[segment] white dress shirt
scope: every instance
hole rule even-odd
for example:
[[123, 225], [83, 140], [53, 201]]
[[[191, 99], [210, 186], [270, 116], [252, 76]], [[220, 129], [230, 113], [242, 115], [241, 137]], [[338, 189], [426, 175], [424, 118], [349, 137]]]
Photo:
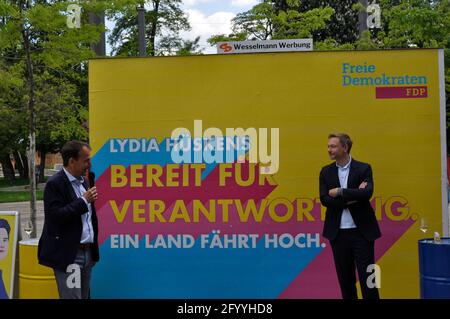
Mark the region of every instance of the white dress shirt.
[[81, 176], [79, 180], [73, 176], [64, 168], [63, 169], [69, 180], [70, 181], [75, 193], [78, 198], [82, 198], [88, 206], [88, 210], [85, 214], [81, 215], [81, 219], [83, 227], [80, 243], [94, 243], [94, 238], [92, 222], [92, 209], [91, 204], [87, 202], [83, 195], [86, 191], [83, 185], [84, 180]]
[[[341, 188], [347, 188], [348, 177], [350, 170], [350, 165], [352, 160], [351, 155], [349, 161], [349, 162], [343, 166], [341, 166], [336, 163], [336, 165], [338, 168], [338, 174]], [[348, 208], [345, 208], [342, 213], [340, 225], [340, 229], [348, 229], [355, 228], [357, 227], [354, 222], [352, 218], [351, 214]]]

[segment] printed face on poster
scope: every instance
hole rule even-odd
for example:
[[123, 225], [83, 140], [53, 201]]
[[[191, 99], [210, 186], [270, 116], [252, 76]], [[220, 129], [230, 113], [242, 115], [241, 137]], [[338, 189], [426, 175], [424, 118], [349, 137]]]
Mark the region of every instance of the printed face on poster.
[[18, 212], [0, 212], [0, 299], [11, 299], [13, 295], [15, 262], [16, 247], [18, 232]]

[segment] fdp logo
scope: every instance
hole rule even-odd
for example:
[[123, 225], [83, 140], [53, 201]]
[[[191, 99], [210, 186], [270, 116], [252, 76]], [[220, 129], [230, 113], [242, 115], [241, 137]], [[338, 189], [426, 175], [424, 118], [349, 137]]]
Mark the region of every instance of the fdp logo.
[[232, 46], [227, 43], [224, 43], [220, 45], [219, 48], [223, 50], [226, 54], [227, 53], [233, 50], [233, 46]]

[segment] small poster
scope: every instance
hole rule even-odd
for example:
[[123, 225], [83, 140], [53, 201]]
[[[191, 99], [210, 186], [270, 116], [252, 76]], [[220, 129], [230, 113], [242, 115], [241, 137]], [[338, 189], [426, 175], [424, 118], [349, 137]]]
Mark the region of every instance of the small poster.
[[13, 293], [16, 249], [16, 245], [18, 233], [18, 212], [0, 212], [0, 299], [12, 299]]

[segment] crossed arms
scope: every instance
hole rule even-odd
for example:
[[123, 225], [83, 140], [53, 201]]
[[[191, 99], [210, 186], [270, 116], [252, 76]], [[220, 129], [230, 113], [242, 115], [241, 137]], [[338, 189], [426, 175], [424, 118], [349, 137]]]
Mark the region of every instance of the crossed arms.
[[373, 181], [372, 170], [369, 164], [364, 168], [363, 175], [363, 180], [358, 188], [338, 188], [328, 189], [326, 178], [323, 168], [320, 174], [320, 199], [323, 206], [328, 207], [344, 209], [350, 205], [362, 201], [370, 200], [372, 196], [373, 192]]

